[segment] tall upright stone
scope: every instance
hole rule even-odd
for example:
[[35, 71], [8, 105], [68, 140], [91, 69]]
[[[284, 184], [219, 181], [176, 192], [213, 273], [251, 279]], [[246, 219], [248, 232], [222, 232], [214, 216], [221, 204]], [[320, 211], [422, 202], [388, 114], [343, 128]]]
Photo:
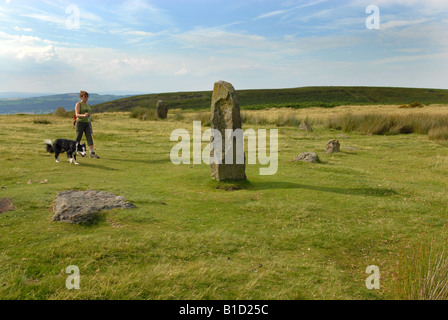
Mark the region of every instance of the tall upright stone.
[[157, 103], [156, 107], [157, 117], [161, 119], [166, 119], [168, 115], [168, 109], [165, 103], [161, 100], [160, 99]]
[[[243, 143], [244, 139], [242, 135], [242, 122], [240, 112], [240, 107], [235, 89], [230, 83], [223, 81], [215, 82], [211, 105], [211, 126], [212, 130], [211, 145], [211, 172], [212, 178], [220, 181], [231, 180], [237, 181], [240, 180], [246, 180], [245, 167], [246, 169], [246, 162]], [[230, 162], [225, 160], [228, 160], [232, 152], [233, 156]], [[238, 136], [240, 140], [238, 138], [234, 139], [234, 136]]]

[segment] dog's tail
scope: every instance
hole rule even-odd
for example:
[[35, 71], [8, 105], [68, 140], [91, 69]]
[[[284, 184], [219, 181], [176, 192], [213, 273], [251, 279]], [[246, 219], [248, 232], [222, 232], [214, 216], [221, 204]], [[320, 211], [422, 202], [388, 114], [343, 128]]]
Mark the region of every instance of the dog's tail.
[[46, 148], [47, 152], [52, 153], [54, 153], [55, 152], [53, 146], [53, 144], [51, 140], [45, 140]]

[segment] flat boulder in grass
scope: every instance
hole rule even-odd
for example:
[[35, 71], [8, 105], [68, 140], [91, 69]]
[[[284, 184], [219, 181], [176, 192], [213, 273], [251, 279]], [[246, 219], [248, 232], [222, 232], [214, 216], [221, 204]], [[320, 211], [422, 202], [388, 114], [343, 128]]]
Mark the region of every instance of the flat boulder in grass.
[[68, 191], [64, 191], [59, 193], [54, 204], [54, 208], [55, 213], [51, 221], [57, 221], [75, 224], [89, 223], [96, 219], [98, 215], [101, 211], [110, 210], [118, 208], [125, 209], [130, 209], [137, 208], [132, 203], [126, 202], [126, 198], [110, 193], [92, 190], [84, 191], [79, 191], [72, 190]]
[[317, 163], [315, 162], [319, 163], [320, 161], [318, 154], [311, 152], [304, 152], [297, 156], [294, 160], [294, 162], [300, 161], [304, 162]]

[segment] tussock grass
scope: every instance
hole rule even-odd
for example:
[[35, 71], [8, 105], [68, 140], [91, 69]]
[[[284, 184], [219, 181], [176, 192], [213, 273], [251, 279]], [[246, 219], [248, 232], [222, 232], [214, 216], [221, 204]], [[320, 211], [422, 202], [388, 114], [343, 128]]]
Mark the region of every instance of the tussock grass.
[[422, 108], [424, 107], [421, 103], [417, 102], [407, 105], [402, 105], [398, 108], [405, 109]]
[[57, 108], [53, 114], [54, 117], [67, 118], [73, 118], [75, 114], [75, 110], [70, 111], [66, 111], [63, 107], [59, 107], [58, 110]]
[[278, 113], [274, 116], [270, 115], [258, 115], [250, 111], [242, 111], [241, 114], [243, 124], [256, 126], [263, 125], [275, 125], [278, 127], [296, 127], [300, 126], [302, 120], [293, 113]]
[[428, 133], [430, 139], [433, 140], [441, 140], [448, 141], [448, 126], [441, 126], [443, 127], [438, 127], [430, 129]]
[[185, 120], [185, 116], [182, 111], [177, 111], [174, 116], [174, 120], [177, 121], [181, 121]]
[[133, 118], [145, 121], [157, 121], [158, 119], [156, 110], [154, 108], [136, 107], [131, 112], [130, 117]]
[[193, 118], [190, 118], [190, 121], [200, 121], [203, 127], [210, 127], [211, 125], [211, 119], [210, 112], [199, 112], [193, 114]]
[[448, 235], [446, 226], [440, 234], [430, 231], [420, 236], [418, 242], [402, 253], [398, 261], [398, 270], [395, 274], [395, 298], [402, 300], [448, 300], [448, 248], [446, 244], [448, 240]]
[[34, 124], [38, 124], [47, 125], [51, 124], [51, 121], [46, 117], [35, 117], [33, 121]]
[[341, 130], [348, 133], [353, 132], [358, 132], [375, 135], [385, 135], [408, 134], [414, 133], [423, 134], [428, 134], [432, 132], [431, 137], [443, 136], [448, 127], [448, 115], [422, 114], [353, 114], [349, 113], [328, 119], [326, 127], [329, 129]]

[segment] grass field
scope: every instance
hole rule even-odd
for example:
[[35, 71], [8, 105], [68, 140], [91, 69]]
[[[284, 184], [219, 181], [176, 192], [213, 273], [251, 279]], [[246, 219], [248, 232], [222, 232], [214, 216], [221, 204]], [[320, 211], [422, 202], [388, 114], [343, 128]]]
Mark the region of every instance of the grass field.
[[[296, 110], [297, 117], [310, 119], [315, 131], [309, 134], [289, 126], [279, 127], [279, 170], [275, 176], [258, 176], [259, 165], [247, 167], [250, 188], [231, 192], [215, 188], [219, 185], [211, 180], [208, 165], [173, 165], [170, 161], [170, 150], [176, 144], [169, 141], [172, 130], [182, 128], [192, 131], [192, 112], [180, 118], [171, 112], [168, 121], [142, 121], [130, 118], [128, 113], [107, 113], [94, 115], [95, 142], [101, 159], [79, 158], [80, 166], [72, 166], [66, 161], [56, 164], [52, 155], [45, 153], [44, 139], [75, 138], [72, 120], [48, 116], [0, 116], [0, 198], [10, 198], [17, 209], [0, 215], [0, 299], [354, 299], [399, 299], [394, 278], [402, 276], [399, 265], [406, 258], [408, 250], [419, 242], [423, 233], [430, 234], [443, 246], [443, 238], [434, 235], [442, 233], [447, 222], [448, 150], [446, 145], [419, 134], [380, 136], [326, 129], [327, 109]], [[51, 222], [53, 202], [58, 192], [71, 189], [108, 191], [123, 196], [136, 205], [137, 209], [108, 211], [97, 224], [79, 226]], [[377, 265], [381, 271], [381, 290], [367, 290], [365, 283], [367, 278], [366, 267]], [[81, 290], [66, 289], [66, 267], [77, 265], [81, 272]], [[319, 165], [292, 162], [295, 156], [305, 151], [317, 151], [322, 161]], [[342, 152], [330, 156], [323, 153], [327, 141], [335, 138], [341, 142]], [[246, 111], [251, 116], [275, 117], [284, 110]], [[330, 113], [359, 112], [360, 106], [333, 108]], [[446, 113], [446, 106], [432, 106], [426, 111]], [[277, 129], [273, 123], [254, 127], [245, 125], [243, 129], [257, 128]], [[391, 111], [409, 114], [418, 110], [399, 110], [397, 106], [389, 106]]]

